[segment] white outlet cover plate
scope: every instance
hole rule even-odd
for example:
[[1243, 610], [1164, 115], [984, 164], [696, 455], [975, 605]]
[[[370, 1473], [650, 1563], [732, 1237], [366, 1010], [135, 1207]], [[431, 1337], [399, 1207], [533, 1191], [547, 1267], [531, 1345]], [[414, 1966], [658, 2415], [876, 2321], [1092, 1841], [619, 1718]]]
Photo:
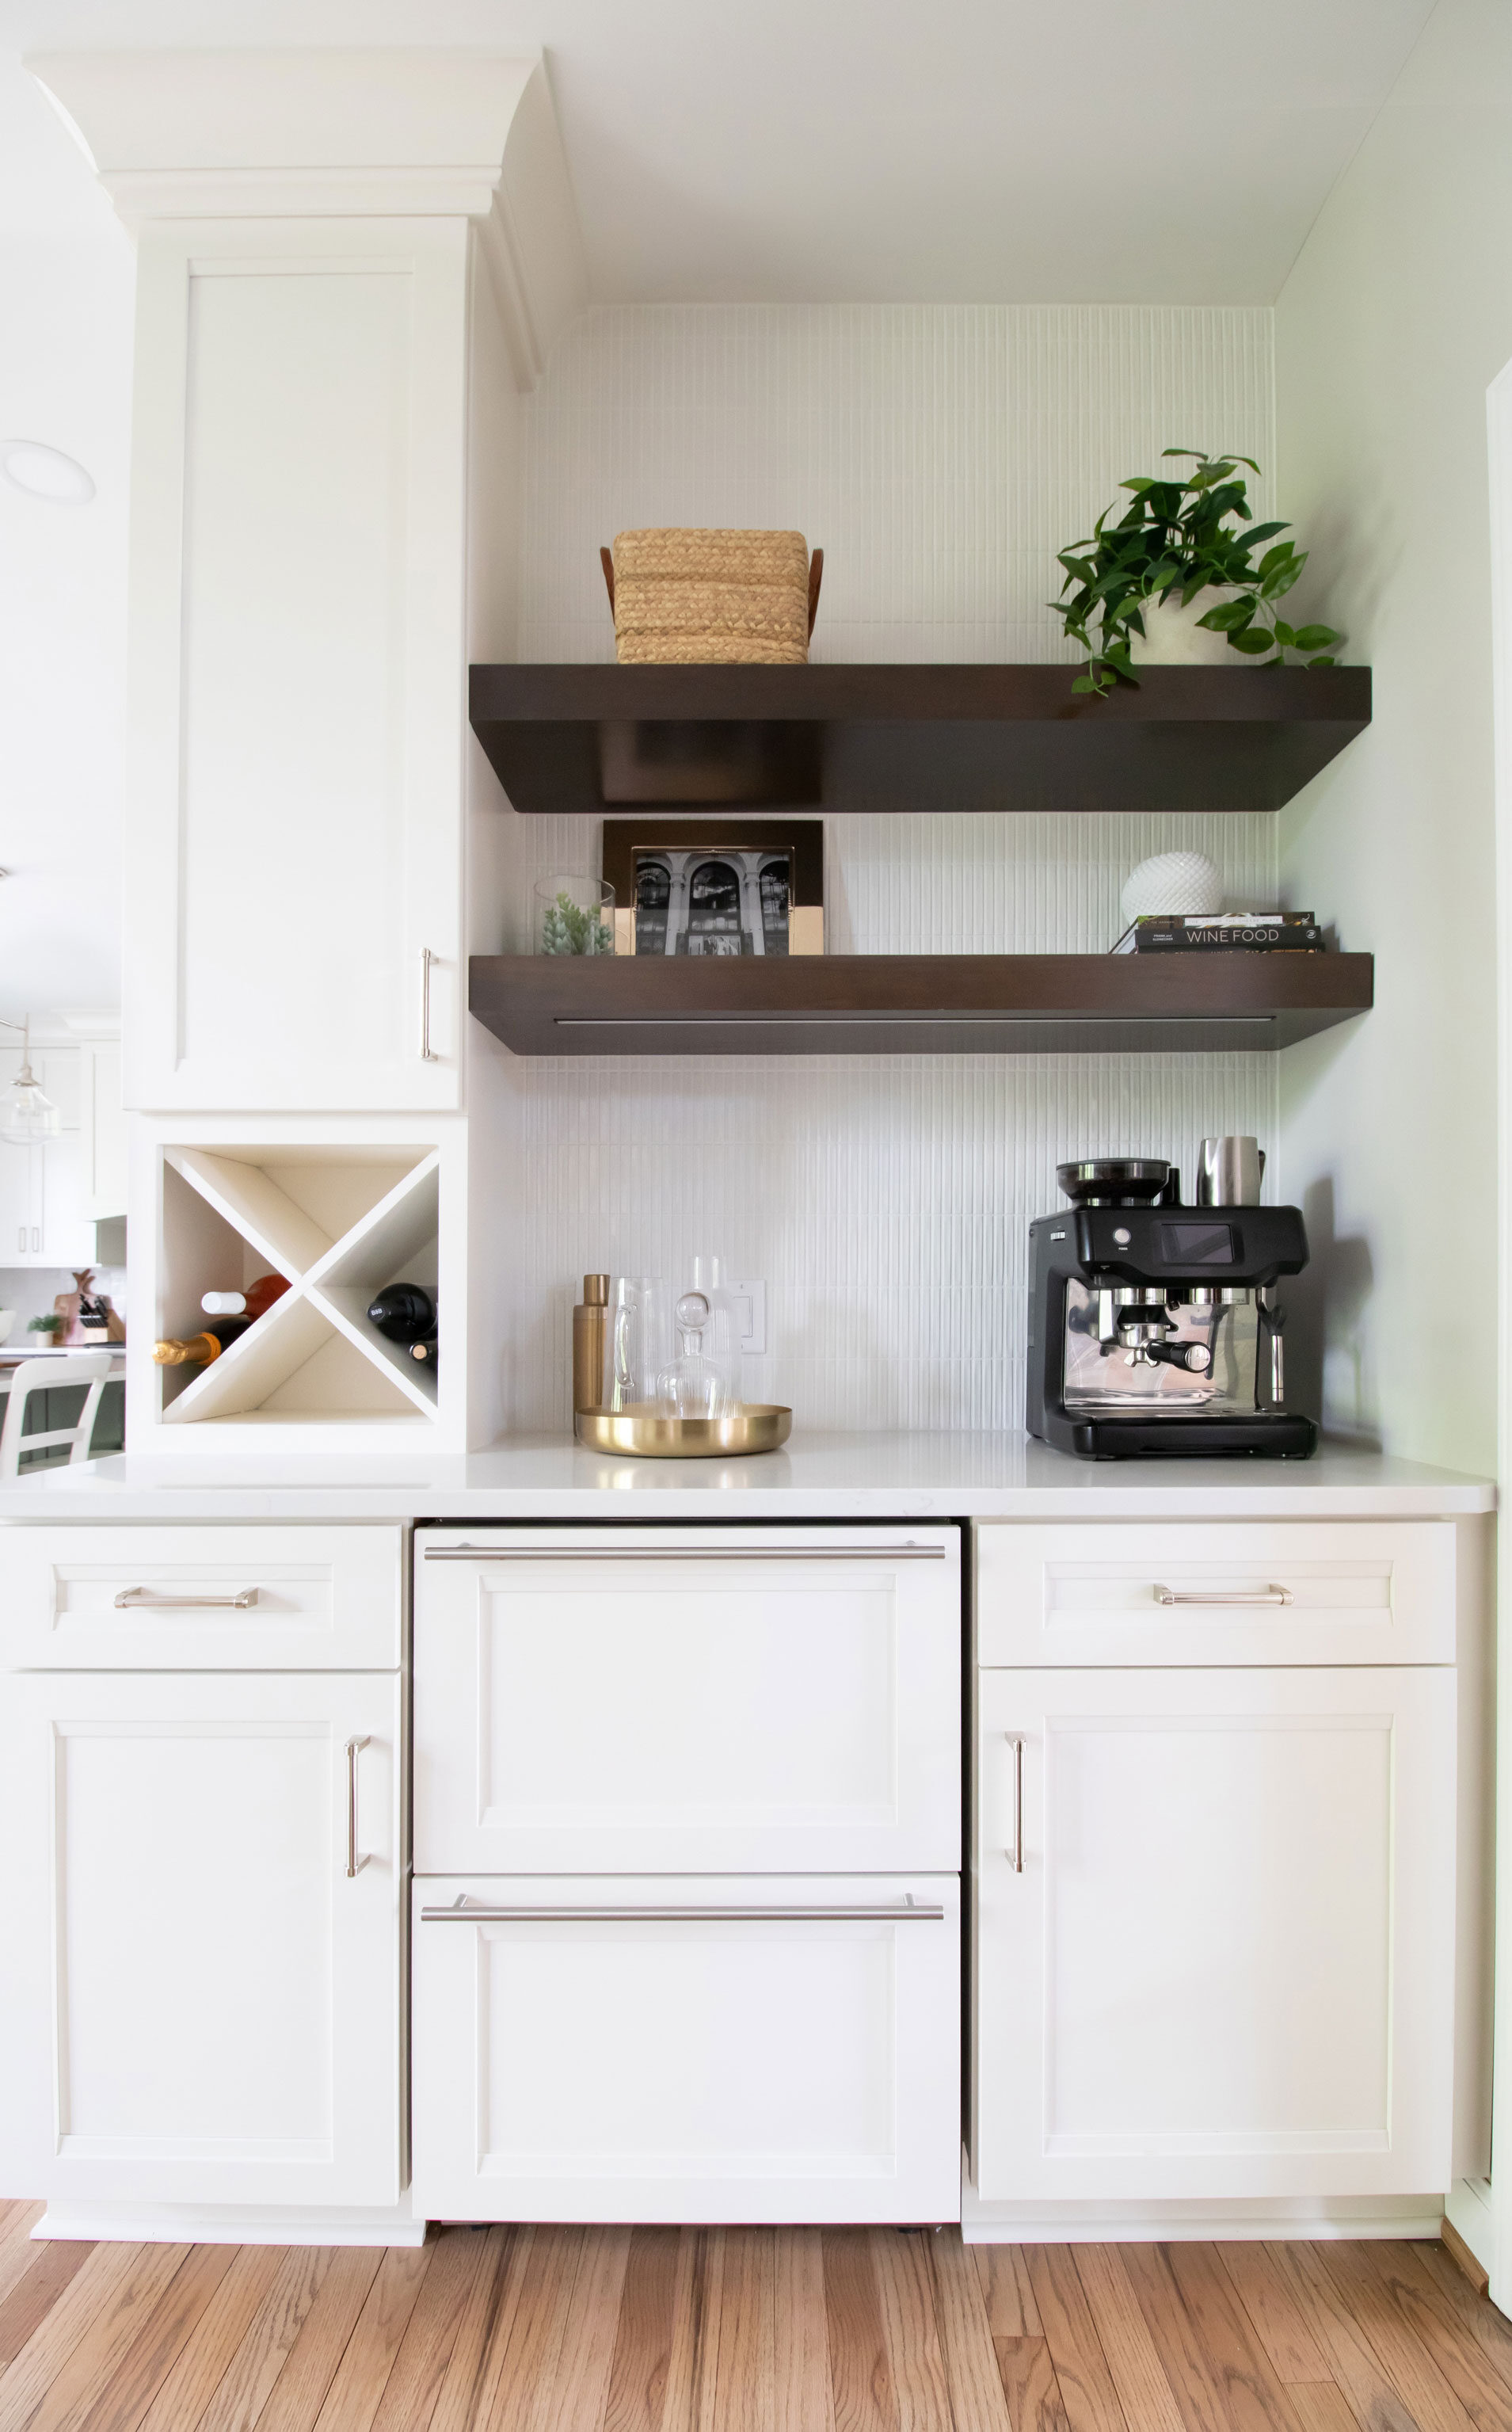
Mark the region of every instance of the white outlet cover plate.
[[761, 1356], [766, 1352], [766, 1290], [764, 1281], [731, 1281], [726, 1287], [734, 1309], [735, 1321], [739, 1333], [739, 1349], [743, 1355]]

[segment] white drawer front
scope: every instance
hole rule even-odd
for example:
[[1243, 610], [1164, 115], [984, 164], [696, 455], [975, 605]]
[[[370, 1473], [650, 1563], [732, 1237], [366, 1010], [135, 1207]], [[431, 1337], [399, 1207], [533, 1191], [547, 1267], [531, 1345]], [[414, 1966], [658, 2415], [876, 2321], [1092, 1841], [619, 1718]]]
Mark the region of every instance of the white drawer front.
[[1372, 1522], [978, 1524], [977, 1545], [977, 1661], [982, 1664], [1261, 1664], [1451, 1663], [1454, 1660], [1455, 1531], [1453, 1522]]
[[415, 1867], [423, 1871], [690, 1871], [957, 1867], [960, 1850], [959, 1755], [961, 1620], [958, 1531], [939, 1527], [870, 1530], [500, 1532], [496, 1551], [462, 1556], [479, 1531], [420, 1532], [416, 1547], [415, 1716]]
[[0, 1531], [0, 1661], [12, 1669], [318, 1670], [395, 1668], [401, 1662], [405, 1601], [404, 1528], [395, 1526], [235, 1526], [17, 1527]]
[[[959, 1896], [956, 1877], [658, 1878], [439, 1879], [416, 1884], [412, 1963], [413, 2197], [427, 2218], [604, 2221], [942, 2221], [959, 2218]], [[659, 1909], [658, 1917], [572, 1913]], [[459, 1898], [478, 1904], [478, 1915], [450, 1912]]]

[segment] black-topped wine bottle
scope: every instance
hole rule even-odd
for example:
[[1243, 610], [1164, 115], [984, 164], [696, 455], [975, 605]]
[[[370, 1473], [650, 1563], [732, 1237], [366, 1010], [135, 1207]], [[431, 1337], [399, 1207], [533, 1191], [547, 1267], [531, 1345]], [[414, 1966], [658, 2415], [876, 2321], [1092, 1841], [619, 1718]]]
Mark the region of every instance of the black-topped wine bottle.
[[399, 1281], [381, 1290], [367, 1309], [368, 1319], [387, 1340], [405, 1346], [430, 1341], [436, 1333], [436, 1311], [433, 1298], [424, 1286]]

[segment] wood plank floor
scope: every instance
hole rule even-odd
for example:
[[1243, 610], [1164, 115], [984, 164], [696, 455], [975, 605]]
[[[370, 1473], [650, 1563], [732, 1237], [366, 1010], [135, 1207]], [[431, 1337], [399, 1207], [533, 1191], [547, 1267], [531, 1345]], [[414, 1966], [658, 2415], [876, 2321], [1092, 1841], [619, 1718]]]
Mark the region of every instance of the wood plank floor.
[[0, 2432], [1512, 2432], [1512, 2328], [1434, 2243], [1009, 2247], [966, 2249], [956, 2232], [550, 2228], [448, 2229], [414, 2252], [28, 2242], [39, 2205], [0, 2204]]

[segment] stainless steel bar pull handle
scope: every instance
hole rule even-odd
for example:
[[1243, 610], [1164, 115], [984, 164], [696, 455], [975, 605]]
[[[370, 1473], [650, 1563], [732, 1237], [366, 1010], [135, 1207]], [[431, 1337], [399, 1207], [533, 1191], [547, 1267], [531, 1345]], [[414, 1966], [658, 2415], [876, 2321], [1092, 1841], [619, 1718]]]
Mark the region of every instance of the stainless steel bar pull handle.
[[1022, 1735], [1007, 1734], [1008, 1744], [1014, 1751], [1014, 1841], [1012, 1849], [1007, 1852], [1013, 1871], [1020, 1875], [1024, 1870], [1024, 1742]]
[[1179, 1591], [1155, 1582], [1151, 1589], [1155, 1601], [1164, 1607], [1182, 1606], [1271, 1607], [1291, 1605], [1294, 1600], [1292, 1591], [1285, 1586], [1273, 1583], [1262, 1590], [1224, 1592], [1208, 1590], [1197, 1591]]
[[496, 1562], [634, 1562], [790, 1561], [794, 1562], [946, 1560], [947, 1549], [944, 1545], [769, 1547], [757, 1545], [745, 1547], [696, 1547], [546, 1548], [464, 1545], [424, 1548], [425, 1561], [464, 1560]]
[[421, 1036], [420, 1056], [422, 1060], [438, 1060], [430, 1043], [430, 988], [432, 964], [434, 959], [431, 950], [428, 947], [420, 950], [422, 978], [421, 998]]
[[193, 1610], [213, 1609], [245, 1610], [257, 1604], [260, 1592], [255, 1586], [234, 1594], [218, 1596], [163, 1595], [141, 1585], [120, 1590], [113, 1598], [115, 1610], [141, 1609], [155, 1610], [190, 1609]]
[[370, 1734], [351, 1737], [345, 1744], [347, 1765], [347, 1859], [345, 1872], [347, 1879], [354, 1879], [369, 1862], [369, 1855], [358, 1853], [358, 1756], [370, 1743]]
[[597, 1904], [524, 1904], [481, 1902], [463, 1893], [452, 1904], [421, 1908], [422, 1922], [730, 1922], [942, 1921], [947, 1913], [942, 1905], [920, 1902], [909, 1896], [900, 1903], [783, 1905], [710, 1903], [694, 1905]]

